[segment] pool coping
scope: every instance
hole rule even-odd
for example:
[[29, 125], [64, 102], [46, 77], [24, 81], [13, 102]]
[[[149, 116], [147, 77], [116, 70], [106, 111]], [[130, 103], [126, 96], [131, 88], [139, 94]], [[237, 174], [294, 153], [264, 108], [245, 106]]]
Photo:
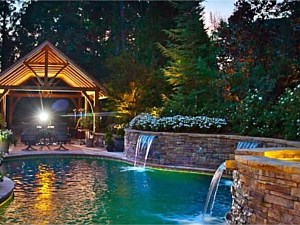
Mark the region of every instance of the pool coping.
[[[95, 157], [102, 158], [111, 159], [124, 162], [131, 164], [135, 164], [133, 160], [125, 157], [123, 152], [108, 152], [90, 148], [86, 148], [81, 151], [71, 151], [73, 150], [67, 151], [51, 151], [53, 150], [45, 151], [38, 151], [20, 152], [16, 152], [5, 155], [5, 159], [23, 158], [41, 156], [41, 157], [50, 156], [67, 156], [90, 157]], [[147, 167], [158, 169], [170, 170], [174, 171], [185, 172], [190, 172], [206, 174], [212, 174], [216, 171], [213, 169], [202, 168], [190, 167], [180, 166], [166, 165], [162, 165], [150, 163], [147, 163]]]
[[[124, 162], [133, 165], [134, 161], [125, 157], [123, 152], [109, 152], [103, 149], [89, 148], [82, 146], [82, 150], [55, 151], [51, 150], [33, 151], [13, 151], [5, 155], [5, 159], [9, 159], [28, 158], [36, 157], [59, 156], [64, 156], [71, 157], [69, 156], [80, 157], [91, 157], [104, 158]], [[161, 170], [192, 173], [197, 173], [207, 175], [213, 175], [216, 170], [204, 168], [197, 168], [180, 166], [162, 165], [148, 163], [147, 167], [154, 169]], [[9, 177], [4, 177], [4, 181], [0, 183], [0, 207], [3, 205], [13, 197], [13, 191], [15, 186], [13, 181]]]
[[4, 177], [2, 182], [0, 184], [0, 207], [2, 207], [8, 201], [13, 197], [13, 192], [15, 185], [13, 181], [7, 177]]
[[[292, 159], [300, 159], [300, 149], [291, 147], [278, 147], [274, 148], [264, 148], [248, 149], [244, 149], [236, 150], [235, 160], [239, 163], [249, 166], [253, 168], [262, 168], [270, 170], [275, 171], [292, 174], [300, 174], [300, 163], [292, 161]], [[288, 160], [283, 160], [286, 158]]]

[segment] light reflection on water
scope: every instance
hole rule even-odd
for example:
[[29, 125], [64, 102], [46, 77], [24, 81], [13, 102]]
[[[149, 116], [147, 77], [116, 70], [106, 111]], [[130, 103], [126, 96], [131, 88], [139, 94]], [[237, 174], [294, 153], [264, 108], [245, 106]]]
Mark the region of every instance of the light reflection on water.
[[131, 166], [124, 166], [123, 168], [122, 166], [120, 171], [122, 172], [131, 171], [141, 172], [150, 171], [154, 171], [148, 168], [143, 167]]
[[[16, 184], [14, 201], [9, 205], [0, 211], [0, 224], [123, 224], [179, 224], [201, 223], [198, 219], [204, 204], [211, 177], [194, 174], [184, 174], [161, 171], [146, 170], [142, 171], [125, 166], [126, 164], [107, 160], [77, 159], [51, 159], [17, 160], [11, 160], [2, 166], [8, 177], [12, 178]], [[222, 202], [218, 204], [214, 219], [223, 217], [229, 209], [231, 202], [228, 184], [224, 185], [224, 189], [221, 193]]]

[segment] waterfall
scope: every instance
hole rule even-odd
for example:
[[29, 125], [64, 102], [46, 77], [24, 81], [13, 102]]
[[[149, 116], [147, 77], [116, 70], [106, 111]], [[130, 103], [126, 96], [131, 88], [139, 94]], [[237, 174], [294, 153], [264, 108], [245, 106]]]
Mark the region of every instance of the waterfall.
[[146, 165], [147, 160], [150, 149], [152, 143], [154, 138], [156, 137], [154, 136], [150, 136], [148, 139], [146, 153], [145, 155], [143, 167], [147, 166]]
[[146, 165], [147, 159], [150, 151], [151, 145], [155, 136], [151, 135], [140, 135], [138, 138], [135, 151], [134, 166], [135, 167], [137, 166], [137, 162], [138, 156], [141, 151], [142, 153], [144, 149], [145, 151], [145, 153], [143, 167], [147, 166]]
[[223, 172], [226, 168], [225, 167], [225, 162], [221, 164], [216, 171], [211, 181], [205, 204], [204, 210], [203, 213], [203, 221], [206, 214], [211, 214], [214, 204], [220, 180], [222, 176]]

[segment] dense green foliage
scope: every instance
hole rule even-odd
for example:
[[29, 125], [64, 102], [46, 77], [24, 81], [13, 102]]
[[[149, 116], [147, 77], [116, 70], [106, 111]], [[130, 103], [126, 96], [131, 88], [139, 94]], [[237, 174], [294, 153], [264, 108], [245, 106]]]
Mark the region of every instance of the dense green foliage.
[[107, 110], [120, 112], [118, 122], [123, 123], [144, 112], [162, 116], [202, 116], [226, 118], [228, 124], [226, 132], [250, 135], [277, 137], [299, 140], [299, 108], [300, 58], [299, 54], [300, 32], [299, 24], [300, 12], [300, 2], [296, 0], [288, 0], [279, 2], [268, 0], [259, 1], [253, 0], [238, 0], [233, 14], [227, 21], [220, 21], [220, 26], [209, 36], [204, 26], [202, 1], [110, 1], [106, 2], [100, 1], [23, 1], [6, 0], [0, 3], [0, 29], [1, 34], [0, 45], [1, 71], [47, 39], [89, 73], [95, 77], [107, 87], [109, 99], [100, 105]]
[[[0, 57], [1, 71], [2, 71], [11, 65], [16, 59], [19, 53], [19, 49], [15, 46], [18, 45], [17, 37], [18, 35], [17, 29], [18, 29], [22, 14], [27, 6], [27, 1], [21, 2], [14, 0], [7, 0], [5, 1], [0, 1]], [[16, 6], [17, 2], [21, 7], [18, 11]]]
[[[236, 4], [236, 9], [233, 15], [229, 18], [228, 23], [222, 23], [216, 34], [218, 38], [219, 60], [223, 72], [224, 82], [224, 99], [230, 102], [238, 102], [233, 106], [229, 105], [229, 117], [233, 132], [250, 135], [273, 137], [279, 137], [296, 140], [300, 140], [299, 129], [299, 123], [297, 124], [299, 117], [297, 98], [299, 98], [299, 92], [294, 90], [292, 98], [287, 91], [296, 87], [300, 81], [300, 69], [299, 41], [300, 35], [298, 21], [300, 14], [300, 1], [285, 1], [281, 3], [266, 0], [262, 1], [246, 0], [239, 0]], [[284, 98], [286, 103], [282, 103]]]
[[219, 52], [218, 56], [224, 72], [225, 84], [228, 90], [227, 97], [235, 96], [238, 100], [244, 98], [249, 89], [258, 89], [265, 96], [267, 100], [274, 101], [282, 94], [285, 88], [294, 86], [299, 80], [299, 31], [297, 19], [300, 15], [299, 8], [300, 4], [299, 1], [285, 1], [280, 4], [275, 1], [263, 0], [265, 1], [245, 0], [239, 0], [236, 4], [236, 10], [230, 18], [228, 23], [222, 23], [217, 33], [218, 38]]
[[107, 67], [113, 75], [107, 85], [109, 97], [110, 108], [123, 114], [124, 121], [128, 121], [135, 116], [142, 112], [150, 111], [153, 107], [153, 106], [162, 107], [162, 95], [166, 92], [165, 81], [162, 75], [159, 71], [155, 71], [154, 69], [143, 64], [134, 59], [133, 55], [127, 52], [125, 52], [119, 56], [111, 58], [107, 60]]
[[195, 115], [199, 113], [199, 109], [209, 104], [216, 103], [216, 83], [218, 74], [217, 70], [216, 51], [204, 28], [204, 24], [202, 16], [203, 12], [203, 7], [200, 6], [198, 2], [185, 2], [175, 4], [174, 7], [178, 9], [179, 14], [175, 19], [175, 28], [170, 29], [165, 31], [169, 39], [165, 46], [159, 43], [157, 45], [164, 55], [170, 59], [163, 69], [163, 71], [168, 81], [173, 88], [173, 94], [164, 108], [164, 114], [174, 114]]

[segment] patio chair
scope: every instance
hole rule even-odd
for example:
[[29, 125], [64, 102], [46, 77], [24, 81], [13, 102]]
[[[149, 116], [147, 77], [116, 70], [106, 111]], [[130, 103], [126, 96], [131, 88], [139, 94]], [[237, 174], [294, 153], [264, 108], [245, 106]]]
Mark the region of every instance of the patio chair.
[[70, 135], [68, 131], [67, 123], [57, 123], [59, 124], [55, 124], [54, 129], [54, 141], [58, 143], [59, 145], [59, 147], [53, 150], [68, 150], [63, 144], [67, 145], [67, 142], [70, 142]]
[[37, 131], [36, 125], [31, 122], [24, 122], [23, 125], [23, 130], [21, 134], [21, 142], [28, 146], [24, 149], [21, 150], [27, 151], [34, 150], [38, 150], [35, 148], [31, 146], [34, 145], [38, 142]]

